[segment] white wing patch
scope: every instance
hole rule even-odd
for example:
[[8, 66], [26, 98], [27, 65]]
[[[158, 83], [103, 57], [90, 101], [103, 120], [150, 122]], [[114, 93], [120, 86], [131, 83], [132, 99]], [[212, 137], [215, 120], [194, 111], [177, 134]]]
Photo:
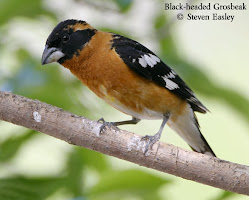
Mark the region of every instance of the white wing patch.
[[158, 64], [160, 61], [160, 60], [157, 56], [150, 54], [149, 54], [151, 58], [157, 62]]
[[173, 72], [171, 72], [165, 76], [168, 78], [175, 78], [175, 74], [174, 76]]
[[142, 67], [146, 68], [148, 64], [152, 69], [158, 62], [159, 64], [161, 60], [156, 56], [151, 54], [144, 54], [143, 57], [142, 55], [140, 59], [139, 57], [139, 62]]
[[143, 55], [142, 58], [139, 58], [139, 62], [142, 67], [146, 68], [147, 66], [147, 64], [144, 58], [143, 59]]
[[165, 87], [170, 90], [174, 90], [179, 88], [179, 85], [174, 82], [173, 81], [169, 79], [167, 75], [161, 77], [164, 79], [164, 80], [166, 84], [166, 86]]
[[145, 60], [150, 67], [153, 67], [157, 62], [152, 59], [151, 60], [151, 56], [150, 58], [149, 56], [145, 54], [144, 57]]

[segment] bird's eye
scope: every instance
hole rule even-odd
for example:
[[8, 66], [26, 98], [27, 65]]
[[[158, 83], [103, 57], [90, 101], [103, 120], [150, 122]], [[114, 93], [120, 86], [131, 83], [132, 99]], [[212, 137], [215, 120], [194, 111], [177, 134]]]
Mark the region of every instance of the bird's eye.
[[69, 41], [70, 40], [70, 36], [67, 34], [66, 34], [62, 36], [62, 41], [65, 43]]

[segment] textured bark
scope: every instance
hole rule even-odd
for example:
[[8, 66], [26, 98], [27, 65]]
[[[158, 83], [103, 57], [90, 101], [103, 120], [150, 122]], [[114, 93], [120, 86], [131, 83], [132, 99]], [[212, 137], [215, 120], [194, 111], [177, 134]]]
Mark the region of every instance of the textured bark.
[[238, 193], [249, 195], [249, 167], [201, 154], [185, 150], [174, 146], [159, 142], [154, 145], [152, 150], [148, 152], [148, 155], [144, 155], [145, 142], [140, 140], [141, 137], [130, 132], [108, 128], [103, 134], [99, 135], [99, 131], [101, 124], [83, 117], [77, 116], [61, 109], [36, 100], [33, 100], [7, 92], [0, 92], [0, 119], [44, 133], [60, 139], [72, 144], [80, 146], [125, 160], [150, 168], [163, 172], [169, 173], [186, 179], [209, 185], [215, 187]]

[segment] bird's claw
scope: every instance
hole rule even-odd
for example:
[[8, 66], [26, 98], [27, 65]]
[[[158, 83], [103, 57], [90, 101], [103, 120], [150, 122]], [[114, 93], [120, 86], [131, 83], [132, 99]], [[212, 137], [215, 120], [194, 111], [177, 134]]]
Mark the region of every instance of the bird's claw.
[[152, 136], [148, 135], [145, 136], [141, 138], [141, 141], [147, 141], [144, 152], [145, 155], [147, 153], [150, 148], [151, 150], [153, 146], [160, 138], [158, 134], [156, 134]]
[[102, 133], [106, 130], [107, 126], [109, 128], [114, 128], [118, 130], [118, 127], [115, 126], [113, 122], [107, 122], [102, 118], [101, 118], [96, 122], [101, 123], [103, 124], [101, 125], [99, 133], [101, 134]]

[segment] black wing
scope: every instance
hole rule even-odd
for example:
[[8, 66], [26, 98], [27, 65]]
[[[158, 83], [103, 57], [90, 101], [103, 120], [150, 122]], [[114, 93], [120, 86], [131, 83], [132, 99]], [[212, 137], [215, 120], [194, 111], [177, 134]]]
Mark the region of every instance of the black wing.
[[112, 46], [119, 55], [130, 69], [131, 69], [138, 74], [145, 78], [150, 80], [163, 87], [164, 87], [180, 97], [181, 98], [186, 100], [191, 106], [194, 111], [197, 111], [205, 114], [208, 110], [196, 97], [192, 90], [188, 86], [177, 74], [176, 72], [163, 62], [151, 51], [144, 46], [137, 42], [117, 34], [113, 34], [113, 40]]

